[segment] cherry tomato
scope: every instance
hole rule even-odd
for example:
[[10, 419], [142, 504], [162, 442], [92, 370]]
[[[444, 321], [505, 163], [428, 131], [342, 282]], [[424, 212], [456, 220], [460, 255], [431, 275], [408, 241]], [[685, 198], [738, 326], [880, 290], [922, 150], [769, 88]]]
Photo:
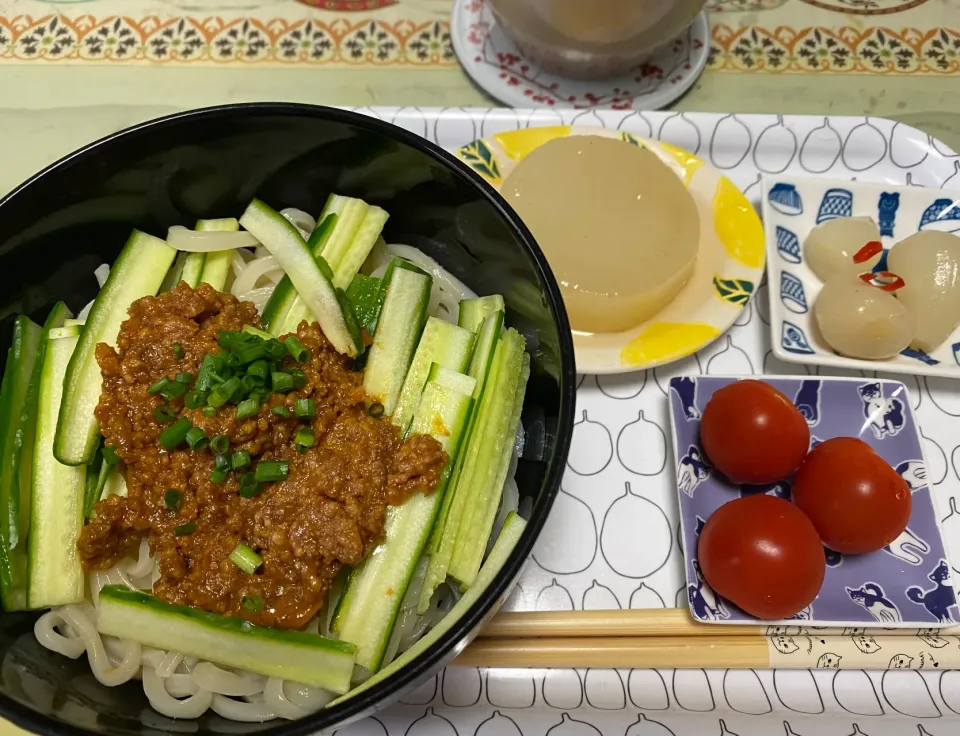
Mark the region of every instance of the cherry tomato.
[[879, 550], [896, 539], [905, 529], [911, 514], [912, 501], [910, 489], [902, 477], [866, 443], [856, 438], [842, 437], [825, 441], [814, 449], [799, 467], [792, 489], [792, 500], [810, 519], [827, 547], [841, 553], [862, 554]]
[[782, 480], [797, 469], [807, 452], [810, 440], [809, 428], [802, 414], [786, 396], [768, 384], [754, 380], [739, 380], [716, 391], [704, 409], [700, 427], [700, 436], [705, 454], [715, 467], [734, 483], [751, 484], [767, 484]]
[[718, 594], [751, 615], [764, 620], [778, 620], [792, 616], [807, 607], [817, 596], [823, 582], [826, 567], [824, 551], [813, 524], [796, 506], [781, 498], [761, 494], [736, 499], [721, 506], [708, 518], [700, 534], [698, 546], [698, 560], [705, 581]]

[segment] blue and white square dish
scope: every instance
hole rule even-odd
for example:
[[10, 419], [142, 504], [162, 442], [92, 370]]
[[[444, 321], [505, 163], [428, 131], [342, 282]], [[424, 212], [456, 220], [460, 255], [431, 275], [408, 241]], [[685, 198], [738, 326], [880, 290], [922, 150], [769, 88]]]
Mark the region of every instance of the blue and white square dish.
[[[770, 312], [771, 343], [774, 354], [784, 362], [825, 365], [831, 367], [960, 378], [960, 328], [930, 355], [910, 348], [888, 361], [859, 360], [839, 355], [823, 341], [815, 322], [813, 308], [822, 284], [806, 263], [803, 245], [811, 230], [820, 223], [840, 217], [869, 216], [878, 224], [885, 250], [907, 237], [921, 231], [936, 230], [960, 234], [960, 194], [919, 187], [780, 175], [763, 178], [762, 212], [767, 253]], [[886, 259], [885, 254], [874, 270], [884, 270]]]
[[[776, 376], [763, 379], [795, 402], [811, 429], [811, 447], [836, 436], [850, 436], [862, 438], [905, 479], [912, 492], [912, 510], [907, 529], [888, 548], [866, 555], [844, 555], [825, 549], [827, 567], [823, 587], [812, 605], [788, 621], [764, 622], [777, 625], [795, 625], [798, 619], [822, 626], [943, 627], [957, 622], [957, 602], [931, 492], [927, 482], [920, 435], [904, 385], [898, 381], [838, 378], [793, 378]], [[698, 621], [725, 624], [756, 624], [758, 620], [715, 595], [702, 578], [695, 558], [700, 530], [711, 514], [724, 503], [746, 495], [766, 493], [789, 499], [791, 478], [769, 486], [738, 486], [712, 469], [700, 445], [700, 417], [715, 391], [739, 379], [720, 377], [675, 377], [670, 380], [669, 400], [688, 597], [691, 613]]]

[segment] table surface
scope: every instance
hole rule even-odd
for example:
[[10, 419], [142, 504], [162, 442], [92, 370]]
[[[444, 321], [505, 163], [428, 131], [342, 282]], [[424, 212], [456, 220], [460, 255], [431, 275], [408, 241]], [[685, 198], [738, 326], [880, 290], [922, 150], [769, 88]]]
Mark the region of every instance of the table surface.
[[[347, 106], [497, 106], [497, 102], [475, 87], [458, 66], [449, 42], [449, 0], [0, 0], [0, 129], [5, 133], [0, 155], [0, 195], [48, 163], [90, 140], [140, 121], [179, 110], [230, 102], [280, 100]], [[707, 69], [693, 89], [671, 107], [680, 111], [791, 113], [880, 116], [905, 121], [960, 151], [960, 0], [708, 0], [713, 42]], [[0, 734], [18, 731], [0, 721]], [[902, 733], [919, 733], [914, 724]]]

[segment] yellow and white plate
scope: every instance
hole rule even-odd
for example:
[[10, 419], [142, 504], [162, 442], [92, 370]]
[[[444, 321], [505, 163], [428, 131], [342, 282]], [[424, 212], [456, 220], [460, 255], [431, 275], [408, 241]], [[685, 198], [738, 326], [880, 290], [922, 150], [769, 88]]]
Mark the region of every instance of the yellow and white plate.
[[698, 259], [693, 275], [674, 300], [651, 319], [625, 332], [588, 334], [574, 331], [577, 369], [579, 373], [608, 374], [652, 368], [689, 356], [710, 343], [731, 327], [758, 288], [765, 265], [764, 231], [756, 211], [736, 185], [698, 156], [667, 143], [643, 139], [626, 132], [593, 127], [557, 126], [521, 129], [503, 132], [464, 145], [456, 151], [457, 157], [498, 190], [514, 167], [537, 147], [556, 138], [577, 135], [593, 135], [620, 139], [629, 144], [644, 147], [654, 153], [681, 178], [693, 197], [699, 212], [701, 227]]

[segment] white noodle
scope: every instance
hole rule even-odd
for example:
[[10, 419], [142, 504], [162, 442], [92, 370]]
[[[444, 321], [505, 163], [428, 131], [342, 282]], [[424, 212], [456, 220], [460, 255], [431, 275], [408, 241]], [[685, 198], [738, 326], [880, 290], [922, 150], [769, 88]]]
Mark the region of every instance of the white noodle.
[[266, 678], [264, 676], [247, 673], [239, 675], [219, 667], [209, 662], [199, 662], [193, 670], [192, 675], [194, 681], [199, 687], [213, 692], [230, 696], [244, 696], [253, 695], [263, 691]]
[[316, 224], [316, 220], [306, 212], [296, 208], [285, 208], [279, 212], [284, 217], [299, 230], [304, 239], [308, 239]]
[[261, 242], [250, 233], [245, 231], [194, 231], [182, 226], [173, 226], [168, 229], [167, 241], [170, 246], [180, 251], [193, 252], [205, 252], [221, 251], [258, 246]]
[[459, 302], [464, 299], [477, 298], [475, 293], [433, 259], [414, 247], [400, 244], [389, 244], [385, 247], [390, 254], [403, 258], [420, 267], [434, 278], [428, 310], [429, 314], [453, 323], [457, 322], [459, 315]]
[[274, 290], [274, 285], [259, 288], [243, 293], [237, 294], [237, 298], [243, 301], [249, 301], [254, 304], [258, 312], [262, 314], [267, 303], [272, 295]]
[[57, 627], [67, 627], [66, 623], [57, 610], [51, 610], [44, 614], [35, 622], [34, 633], [39, 643], [46, 648], [73, 659], [79, 658], [86, 650], [84, 643], [81, 639], [71, 638], [62, 635], [57, 631]]
[[183, 655], [175, 652], [167, 652], [156, 668], [157, 675], [162, 678], [170, 677], [175, 674], [180, 664], [183, 660]]
[[142, 578], [148, 575], [153, 571], [155, 563], [150, 554], [148, 537], [144, 537], [140, 543], [137, 560], [134, 564], [127, 566], [127, 573], [133, 578]]
[[239, 296], [253, 290], [264, 277], [274, 284], [280, 281], [283, 276], [283, 272], [276, 258], [271, 256], [256, 258], [247, 263], [240, 271], [235, 273], [236, 277], [231, 289], [232, 294]]
[[202, 690], [195, 681], [192, 674], [183, 674], [175, 673], [164, 679], [164, 686], [168, 693], [173, 696], [179, 698], [189, 697], [199, 692]]
[[158, 677], [154, 670], [147, 668], [142, 671], [143, 690], [152, 707], [163, 715], [173, 718], [186, 718], [191, 719], [198, 718], [212, 706], [213, 694], [207, 691], [200, 691], [182, 701], [168, 693], [165, 687], [165, 680]]
[[265, 704], [240, 701], [218, 694], [213, 696], [211, 707], [213, 711], [225, 718], [232, 720], [244, 722], [262, 722], [275, 719], [277, 714]]
[[293, 703], [286, 697], [282, 678], [268, 678], [263, 690], [264, 705], [275, 713], [278, 717], [290, 720], [297, 720], [309, 712]]
[[94, 274], [100, 288], [104, 286], [111, 270], [109, 264], [102, 264], [95, 269]]

